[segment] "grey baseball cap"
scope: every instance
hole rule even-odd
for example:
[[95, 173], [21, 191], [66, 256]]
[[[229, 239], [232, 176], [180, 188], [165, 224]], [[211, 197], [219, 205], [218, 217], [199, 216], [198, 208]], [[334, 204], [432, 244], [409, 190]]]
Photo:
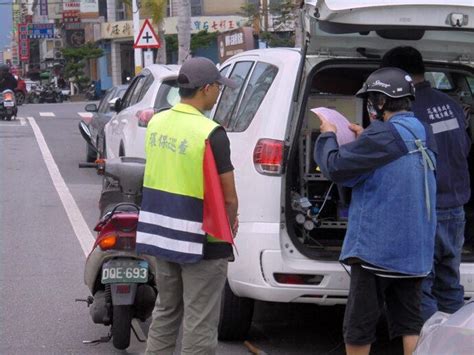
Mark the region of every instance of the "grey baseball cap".
[[198, 88], [216, 82], [220, 84], [228, 86], [231, 88], [235, 88], [238, 86], [236, 82], [221, 75], [215, 64], [210, 59], [203, 57], [193, 57], [184, 62], [179, 71], [178, 80], [178, 86], [184, 88]]

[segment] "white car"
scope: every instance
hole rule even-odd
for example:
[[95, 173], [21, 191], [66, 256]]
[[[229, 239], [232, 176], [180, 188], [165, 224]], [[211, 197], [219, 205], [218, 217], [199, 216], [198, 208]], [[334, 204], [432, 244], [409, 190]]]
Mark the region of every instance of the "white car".
[[[343, 193], [317, 170], [313, 161], [314, 142], [319, 132], [319, 122], [308, 110], [320, 106], [334, 108], [355, 122], [365, 125], [369, 122], [363, 101], [354, 96], [370, 73], [379, 67], [382, 54], [393, 47], [408, 44], [419, 49], [426, 59], [427, 76], [437, 88], [449, 94], [468, 108], [474, 108], [474, 65], [474, 5], [468, 0], [436, 1], [400, 1], [380, 0], [368, 1], [314, 0], [304, 2], [303, 21], [307, 47], [301, 50], [290, 48], [261, 49], [239, 53], [220, 65], [221, 73], [241, 83], [237, 90], [225, 87], [213, 111], [213, 118], [228, 130], [239, 200], [240, 225], [236, 243], [235, 261], [230, 263], [219, 325], [219, 338], [226, 340], [244, 338], [251, 324], [254, 300], [278, 302], [294, 302], [324, 305], [344, 304], [347, 300], [349, 285], [349, 272], [338, 261], [347, 225], [347, 201]], [[461, 274], [466, 299], [474, 298], [474, 196], [466, 208], [468, 225]], [[474, 158], [471, 153], [470, 166], [474, 169]], [[474, 126], [471, 118], [471, 133]]]
[[145, 68], [133, 79], [124, 95], [122, 99], [117, 99], [114, 110], [118, 113], [105, 125], [106, 156], [109, 158], [115, 158], [120, 156], [141, 157], [145, 156], [144, 146], [146, 127], [148, 122], [155, 113], [161, 110], [171, 107], [179, 101], [178, 89], [176, 80], [178, 76], [179, 66], [175, 65], [164, 65], [154, 64]]

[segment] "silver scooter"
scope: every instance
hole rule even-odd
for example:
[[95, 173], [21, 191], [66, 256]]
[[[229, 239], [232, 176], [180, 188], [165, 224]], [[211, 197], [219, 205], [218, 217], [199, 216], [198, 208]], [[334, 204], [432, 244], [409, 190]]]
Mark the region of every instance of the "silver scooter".
[[[137, 318], [143, 322], [150, 317], [153, 310], [157, 294], [155, 279], [156, 262], [154, 258], [146, 255], [139, 255], [136, 251], [136, 231], [143, 179], [145, 159], [121, 157], [93, 163], [81, 163], [78, 167], [94, 167], [104, 178], [99, 204], [101, 218], [94, 229], [97, 233], [96, 240], [85, 264], [84, 281], [92, 295], [81, 301], [85, 301], [90, 308], [90, 313], [94, 322], [100, 324], [111, 325], [111, 330], [108, 336], [97, 340], [83, 342], [90, 343], [106, 342], [112, 339], [113, 345], [118, 349], [126, 349], [130, 343], [131, 330], [133, 330], [139, 341], [141, 341], [132, 325], [132, 319]], [[94, 148], [87, 125], [81, 121], [79, 127], [81, 133], [88, 143]]]

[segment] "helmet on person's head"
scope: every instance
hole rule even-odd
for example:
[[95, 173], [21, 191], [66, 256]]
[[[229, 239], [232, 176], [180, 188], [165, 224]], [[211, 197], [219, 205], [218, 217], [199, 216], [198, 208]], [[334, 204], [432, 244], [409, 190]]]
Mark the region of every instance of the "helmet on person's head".
[[371, 74], [361, 88], [356, 94], [357, 97], [365, 97], [370, 93], [381, 93], [391, 98], [396, 99], [407, 97], [414, 100], [415, 96], [415, 88], [412, 79], [408, 73], [398, 68], [390, 67], [386, 67], [377, 70]]
[[10, 71], [10, 67], [8, 65], [4, 64], [0, 64], [0, 73], [8, 73]]

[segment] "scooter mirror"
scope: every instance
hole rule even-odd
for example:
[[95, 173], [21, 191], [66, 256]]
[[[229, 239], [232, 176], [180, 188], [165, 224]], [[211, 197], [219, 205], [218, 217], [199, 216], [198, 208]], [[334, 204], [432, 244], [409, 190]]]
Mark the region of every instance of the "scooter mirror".
[[81, 134], [81, 135], [91, 148], [97, 153], [98, 153], [98, 149], [96, 148], [92, 142], [92, 138], [91, 133], [86, 123], [82, 121], [80, 121], [79, 124], [79, 130]]

